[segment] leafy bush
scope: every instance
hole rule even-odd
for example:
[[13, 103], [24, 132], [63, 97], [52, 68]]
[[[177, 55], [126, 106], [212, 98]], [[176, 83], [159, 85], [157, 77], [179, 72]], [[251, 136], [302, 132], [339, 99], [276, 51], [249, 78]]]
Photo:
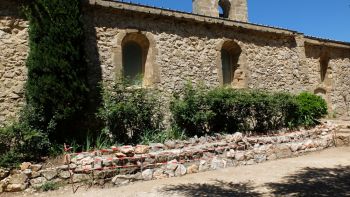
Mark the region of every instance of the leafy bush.
[[105, 125], [104, 133], [111, 134], [116, 141], [120, 143], [138, 143], [145, 132], [157, 132], [162, 130], [162, 120], [161, 105], [156, 92], [150, 89], [129, 87], [125, 81], [120, 81], [110, 90], [105, 89], [103, 93], [103, 105], [99, 110], [98, 116], [102, 119]]
[[24, 122], [20, 123], [15, 123], [6, 127], [0, 129], [0, 166], [9, 167], [15, 166], [22, 161], [38, 161], [43, 155], [47, 155], [50, 149], [50, 144], [47, 135], [43, 134], [43, 132], [36, 130], [32, 128]]
[[195, 88], [189, 84], [184, 89], [182, 95], [176, 93], [170, 105], [170, 109], [173, 116], [172, 126], [185, 132], [187, 136], [202, 135], [216, 133], [233, 133], [237, 131], [245, 132], [249, 131], [260, 132], [264, 132], [275, 130], [282, 128], [314, 124], [316, 119], [321, 117], [327, 113], [327, 107], [325, 101], [320, 97], [307, 93], [303, 93], [298, 96], [282, 92], [270, 92], [254, 90], [238, 90], [222, 87], [211, 90], [207, 90], [203, 87]]
[[173, 118], [173, 124], [174, 122], [173, 128], [178, 129], [176, 128], [181, 128], [186, 134], [190, 136], [199, 135], [203, 135], [203, 133], [208, 133], [210, 129], [208, 126], [208, 122], [212, 117], [214, 115], [207, 104], [207, 100], [206, 96], [208, 91], [202, 86], [195, 88], [189, 82], [185, 87], [182, 95], [178, 94], [173, 95], [175, 98], [171, 101], [170, 106], [170, 110], [172, 114]]
[[313, 125], [317, 123], [316, 119], [318, 119], [326, 115], [328, 110], [326, 101], [321, 97], [307, 92], [303, 92], [297, 96], [297, 100], [299, 104], [299, 108], [300, 118], [301, 123], [308, 126], [309, 125]]

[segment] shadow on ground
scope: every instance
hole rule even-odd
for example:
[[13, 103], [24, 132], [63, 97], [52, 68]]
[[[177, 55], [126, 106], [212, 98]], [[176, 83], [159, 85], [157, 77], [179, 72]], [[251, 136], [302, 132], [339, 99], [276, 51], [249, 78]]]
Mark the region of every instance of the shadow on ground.
[[173, 194], [178, 194], [190, 197], [195, 196], [226, 197], [232, 197], [236, 196], [243, 197], [260, 196], [260, 194], [253, 191], [254, 188], [252, 187], [250, 182], [246, 183], [241, 183], [237, 184], [229, 182], [219, 181], [221, 180], [215, 180], [214, 182], [209, 184], [185, 184], [170, 186], [168, 186], [162, 189], [162, 192], [170, 196]]
[[345, 196], [350, 196], [350, 166], [344, 167], [340, 166], [336, 168], [306, 168], [293, 175], [288, 176], [283, 178], [283, 182], [279, 183], [270, 183], [265, 185], [272, 191], [272, 194], [279, 196], [338, 196], [336, 197]]

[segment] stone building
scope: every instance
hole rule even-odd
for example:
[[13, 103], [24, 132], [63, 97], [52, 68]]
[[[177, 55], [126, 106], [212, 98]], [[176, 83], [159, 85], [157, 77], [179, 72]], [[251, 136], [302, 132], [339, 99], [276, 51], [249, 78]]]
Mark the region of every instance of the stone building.
[[[143, 76], [141, 83], [145, 87], [154, 87], [159, 89], [167, 96], [171, 95], [173, 91], [181, 89], [188, 80], [195, 83], [202, 82], [209, 86], [229, 85], [235, 88], [253, 88], [271, 90], [281, 90], [296, 93], [303, 91], [309, 91], [323, 96], [327, 101], [331, 112], [341, 116], [349, 116], [350, 106], [350, 43], [311, 37], [296, 31], [248, 23], [247, 0], [193, 0], [193, 13], [188, 13], [116, 1], [96, 0], [83, 0], [83, 17], [86, 35], [85, 43], [89, 67], [89, 80], [92, 91], [102, 80], [106, 84], [112, 83], [121, 74], [133, 78], [139, 75]], [[23, 104], [23, 88], [26, 78], [25, 60], [28, 53], [28, 23], [18, 12], [19, 0], [1, 0], [0, 9], [0, 125], [14, 117]]]

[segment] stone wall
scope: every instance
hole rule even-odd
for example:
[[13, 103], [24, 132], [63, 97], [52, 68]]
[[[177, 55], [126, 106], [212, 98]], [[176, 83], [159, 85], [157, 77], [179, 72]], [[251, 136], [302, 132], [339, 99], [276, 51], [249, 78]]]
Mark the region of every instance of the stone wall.
[[26, 78], [26, 71], [25, 62], [28, 52], [28, 35], [27, 31], [28, 23], [20, 16], [18, 2], [16, 1], [9, 1], [5, 0], [0, 2], [0, 125], [3, 125], [6, 119], [8, 121], [17, 117], [19, 111], [23, 105], [24, 100], [23, 93], [23, 88]]
[[0, 169], [0, 193], [20, 191], [30, 188], [29, 191], [33, 189], [40, 189], [41, 186], [48, 182], [55, 183], [71, 184], [83, 182], [83, 183], [100, 185], [111, 184], [119, 186], [137, 181], [146, 180], [159, 179], [183, 176], [187, 174], [238, 166], [247, 165], [252, 165], [273, 160], [298, 156], [311, 152], [325, 149], [334, 146], [334, 138], [337, 128], [334, 124], [328, 123], [309, 130], [301, 130], [290, 133], [284, 133], [281, 131], [279, 135], [258, 137], [254, 136], [245, 136], [241, 133], [236, 133], [232, 135], [219, 135], [194, 138], [184, 141], [168, 141], [163, 144], [156, 144], [132, 146], [113, 147], [107, 149], [88, 152], [67, 154], [63, 163], [55, 166], [26, 163], [22, 163], [21, 169]]
[[[148, 40], [149, 48], [146, 59], [143, 84], [147, 87], [155, 87], [163, 91], [165, 100], [169, 99], [172, 93], [179, 90], [189, 81], [195, 83], [202, 83], [211, 87], [222, 85], [223, 81], [221, 65], [221, 49], [229, 43], [236, 45], [241, 51], [238, 59], [232, 87], [239, 88], [256, 88], [270, 90], [281, 90], [297, 93], [305, 90], [319, 94], [325, 97], [329, 104], [332, 113], [342, 116], [348, 116], [350, 108], [349, 88], [350, 62], [350, 45], [345, 43], [338, 44], [334, 41], [319, 41], [315, 39], [306, 37], [299, 33], [287, 30], [260, 26], [256, 25], [169, 11], [117, 2], [95, 1], [91, 0], [90, 3], [85, 3], [83, 9], [83, 17], [86, 36], [85, 46], [87, 54], [90, 89], [90, 100], [97, 105], [99, 97], [99, 83], [103, 82], [108, 85], [115, 81], [122, 70], [122, 42], [127, 38], [137, 37]], [[25, 60], [28, 52], [27, 33], [27, 23], [19, 15], [15, 1], [6, 0], [0, 6], [0, 47], [2, 52], [0, 56], [0, 125], [3, 125], [5, 120], [9, 120], [16, 115], [23, 103], [23, 87], [26, 77]], [[328, 67], [325, 80], [321, 82], [320, 58], [328, 58]]]

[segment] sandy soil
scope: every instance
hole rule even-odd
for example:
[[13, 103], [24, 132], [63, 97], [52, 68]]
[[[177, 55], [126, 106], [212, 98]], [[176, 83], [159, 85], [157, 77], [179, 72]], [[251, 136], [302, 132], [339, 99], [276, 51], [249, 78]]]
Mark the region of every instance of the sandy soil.
[[[228, 168], [220, 170], [189, 175], [182, 177], [142, 182], [135, 183], [127, 186], [103, 188], [88, 188], [84, 186], [78, 189], [77, 193], [73, 194], [71, 187], [66, 187], [56, 191], [50, 192], [30, 194], [26, 193], [18, 194], [8, 194], [5, 196], [11, 196], [70, 197], [76, 197], [80, 196], [87, 197], [150, 197], [174, 196], [176, 197], [207, 196], [213, 197], [220, 196], [350, 196], [350, 147], [342, 147], [325, 150], [321, 152], [317, 152], [294, 158], [272, 161], [257, 165]], [[6, 195], [0, 195], [1, 197]]]

